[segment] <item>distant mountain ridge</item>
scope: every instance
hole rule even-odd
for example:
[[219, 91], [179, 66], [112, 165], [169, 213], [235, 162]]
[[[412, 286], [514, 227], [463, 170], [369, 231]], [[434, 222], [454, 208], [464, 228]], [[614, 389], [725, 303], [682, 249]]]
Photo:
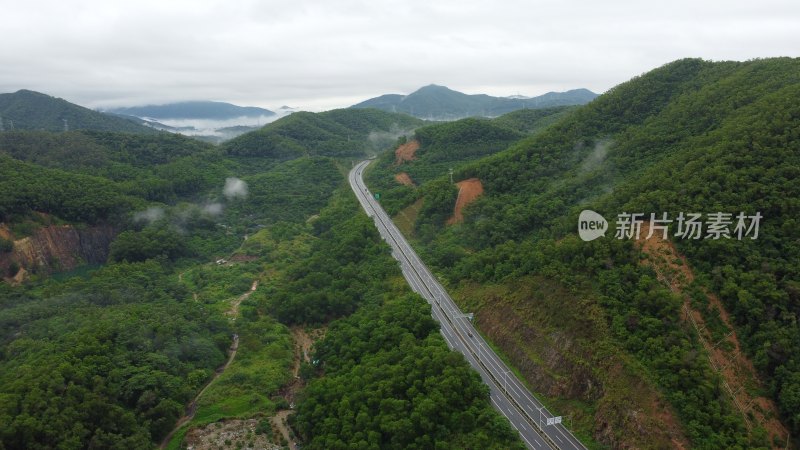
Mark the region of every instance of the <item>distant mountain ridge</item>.
[[107, 110], [113, 113], [133, 116], [141, 118], [164, 119], [200, 119], [223, 120], [246, 117], [274, 116], [275, 112], [267, 109], [256, 107], [243, 107], [224, 102], [206, 101], [187, 101], [167, 104], [115, 108]]
[[352, 106], [352, 108], [374, 108], [392, 112], [402, 112], [422, 119], [445, 120], [453, 120], [472, 116], [495, 117], [520, 109], [533, 109], [586, 104], [599, 95], [585, 89], [576, 89], [563, 92], [550, 92], [540, 96], [529, 98], [520, 96], [508, 97], [495, 97], [483, 94], [469, 95], [439, 85], [431, 84], [407, 95], [395, 94], [387, 94], [367, 100]]
[[296, 112], [266, 125], [258, 130], [241, 135], [223, 144], [222, 148], [227, 154], [239, 156], [257, 156], [280, 160], [294, 159], [302, 155], [337, 157], [362, 157], [384, 149], [392, 145], [401, 136], [406, 135], [424, 123], [420, 120], [403, 114], [394, 114], [376, 110], [347, 108], [332, 110], [320, 113]]
[[62, 131], [66, 129], [77, 130], [125, 132], [143, 134], [153, 134], [159, 131], [129, 119], [99, 112], [71, 103], [63, 99], [28, 90], [20, 90], [14, 93], [0, 94], [0, 131], [21, 130]]

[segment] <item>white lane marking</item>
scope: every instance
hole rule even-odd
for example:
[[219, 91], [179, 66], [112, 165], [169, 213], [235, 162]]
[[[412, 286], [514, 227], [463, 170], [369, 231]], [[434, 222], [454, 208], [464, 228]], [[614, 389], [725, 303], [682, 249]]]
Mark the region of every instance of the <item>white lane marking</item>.
[[[491, 402], [495, 407], [495, 408], [503, 414], [509, 421], [512, 426], [519, 432], [519, 429], [516, 428], [516, 426], [513, 421], [509, 420], [511, 419], [503, 413], [500, 407], [497, 403], [493, 398], [491, 398]], [[537, 448], [534, 444], [530, 442], [524, 434], [520, 433], [520, 435], [523, 439], [531, 448], [535, 449]]]
[[[415, 251], [409, 246], [402, 236], [398, 237], [394, 236], [400, 232], [393, 223], [379, 206], [376, 208], [377, 203], [370, 197], [365, 194], [361, 194], [359, 189], [359, 201], [363, 197], [366, 201], [361, 204], [366, 210], [366, 203], [376, 212], [375, 221], [376, 226], [378, 226], [385, 241], [389, 242], [389, 237], [396, 242], [400, 247], [399, 249], [410, 262], [413, 267], [417, 272], [416, 276], [408, 276], [407, 281], [419, 289], [420, 283], [425, 289], [420, 289], [424, 293], [429, 293], [435, 297], [437, 293], [445, 298], [445, 304], [451, 303], [453, 307], [453, 311], [457, 311], [458, 309], [454, 302], [449, 297], [426, 266], [422, 263]], [[536, 401], [527, 390], [519, 387], [517, 377], [511, 377], [510, 387], [512, 391], [521, 392], [525, 400], [532, 400], [535, 405]], [[489, 361], [489, 365], [499, 368], [503, 371], [504, 364], [502, 364], [494, 353], [486, 351], [490, 356]], [[462, 331], [470, 328], [458, 322], [453, 329], [453, 331]], [[460, 349], [462, 343], [454, 338]], [[468, 342], [466, 351], [472, 351]], [[384, 228], [379, 227], [379, 217]], [[351, 176], [358, 187], [358, 180]], [[429, 298], [429, 302], [435, 301], [435, 298]], [[482, 369], [479, 362], [477, 369]], [[366, 168], [367, 162], [361, 164]], [[528, 413], [523, 410], [524, 413], [530, 417]], [[468, 358], [472, 366], [471, 358]], [[563, 431], [557, 430], [563, 435]], [[480, 342], [476, 345], [482, 346]], [[443, 326], [439, 329], [445, 329]], [[360, 171], [357, 175], [361, 175]], [[421, 276], [418, 272], [422, 272]], [[562, 442], [561, 438], [557, 438]], [[510, 410], [509, 413], [513, 414]]]

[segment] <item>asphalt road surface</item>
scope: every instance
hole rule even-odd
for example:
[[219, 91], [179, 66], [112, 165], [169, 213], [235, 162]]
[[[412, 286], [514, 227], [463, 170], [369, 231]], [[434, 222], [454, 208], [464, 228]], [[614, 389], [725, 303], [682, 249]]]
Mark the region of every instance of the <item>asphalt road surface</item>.
[[450, 348], [460, 352], [489, 387], [493, 406], [507, 418], [530, 449], [587, 449], [564, 426], [555, 416], [545, 409], [501, 359], [496, 354], [472, 325], [467, 315], [462, 313], [435, 277], [422, 262], [391, 220], [374, 198], [363, 182], [363, 172], [370, 160], [357, 163], [349, 174], [349, 182], [360, 203], [368, 215], [373, 218], [381, 236], [392, 248], [392, 255], [399, 261], [404, 276], [413, 290], [426, 299], [432, 306], [432, 315], [441, 325], [441, 332]]

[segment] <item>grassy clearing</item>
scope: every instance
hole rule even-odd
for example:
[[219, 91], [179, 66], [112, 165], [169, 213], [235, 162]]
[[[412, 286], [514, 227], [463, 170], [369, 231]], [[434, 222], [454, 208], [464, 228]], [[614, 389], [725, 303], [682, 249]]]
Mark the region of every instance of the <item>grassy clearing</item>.
[[[197, 402], [197, 409], [193, 418], [175, 434], [166, 448], [179, 449], [186, 434], [190, 429], [203, 426], [223, 419], [242, 418], [273, 414], [276, 409], [274, 397], [280, 388], [290, 381], [293, 354], [291, 334], [287, 327], [259, 311], [258, 305], [264, 301], [262, 292], [256, 291], [252, 296], [241, 303], [239, 316], [236, 320], [234, 329], [239, 338], [236, 356], [224, 372], [211, 383]], [[266, 269], [262, 260], [219, 265], [213, 263], [195, 267], [184, 272], [182, 279], [189, 289], [197, 295], [197, 300], [223, 313], [230, 309], [230, 299], [236, 298], [249, 291], [254, 280], [261, 278]], [[255, 236], [251, 245], [270, 249], [267, 255], [281, 250], [266, 231]]]
[[288, 328], [269, 317], [260, 317], [255, 320], [241, 320], [237, 325], [239, 336], [239, 346], [236, 357], [224, 373], [211, 384], [199, 400], [195, 416], [181, 431], [177, 432], [167, 447], [177, 449], [189, 429], [206, 425], [223, 419], [236, 418], [247, 418], [259, 415], [270, 415], [275, 412], [276, 404], [272, 396], [291, 379], [292, 349], [292, 341]]
[[182, 448], [181, 445], [184, 438], [189, 429], [189, 428], [186, 424], [177, 431], [175, 433], [172, 438], [168, 444], [165, 448], [167, 450], [179, 450]]
[[272, 413], [275, 405], [269, 396], [291, 379], [292, 343], [290, 333], [286, 327], [267, 317], [262, 317], [255, 321], [244, 321], [239, 328], [239, 347], [236, 358], [228, 368], [208, 389], [199, 401], [197, 413], [192, 423], [197, 425], [204, 424], [224, 418], [240, 418], [249, 417], [258, 413]]
[[191, 291], [197, 294], [198, 300], [208, 304], [214, 304], [232, 297], [236, 297], [249, 290], [253, 280], [257, 278], [262, 269], [261, 265], [256, 262], [244, 262], [232, 264], [220, 265], [213, 263], [197, 266], [184, 272], [183, 281]]
[[414, 235], [416, 220], [425, 198], [420, 198], [409, 206], [400, 211], [396, 216], [392, 218], [394, 222], [398, 227], [405, 237], [413, 237]]

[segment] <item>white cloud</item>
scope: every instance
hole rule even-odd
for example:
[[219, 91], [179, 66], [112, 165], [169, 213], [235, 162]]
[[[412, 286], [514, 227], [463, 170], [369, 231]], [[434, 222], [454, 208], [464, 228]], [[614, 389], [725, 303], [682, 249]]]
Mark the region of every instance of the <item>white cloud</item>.
[[236, 198], [246, 198], [248, 194], [248, 188], [247, 184], [242, 179], [231, 177], [226, 179], [225, 184], [223, 190], [223, 195], [230, 200]]
[[0, 47], [0, 93], [27, 87], [91, 107], [114, 106], [204, 99], [275, 108], [284, 104], [314, 110], [343, 107], [372, 96], [390, 92], [406, 93], [433, 82], [471, 93], [538, 95], [548, 91], [584, 87], [601, 92], [631, 77], [678, 58], [735, 59], [775, 56], [799, 56], [796, 43], [800, 41], [800, 4], [791, 0], [750, 2], [680, 0], [658, 3], [627, 0], [604, 1], [432, 1], [412, 0], [338, 1], [308, 0], [172, 1], [149, 0], [134, 2], [87, 0], [69, 1], [33, 0], [3, 4], [0, 22], [4, 41]]
[[212, 216], [216, 216], [221, 214], [223, 212], [224, 206], [220, 203], [212, 203], [203, 206], [203, 212]]
[[140, 222], [145, 221], [149, 223], [152, 223], [161, 219], [165, 216], [165, 212], [163, 208], [159, 207], [148, 207], [146, 210], [134, 213], [134, 221]]

